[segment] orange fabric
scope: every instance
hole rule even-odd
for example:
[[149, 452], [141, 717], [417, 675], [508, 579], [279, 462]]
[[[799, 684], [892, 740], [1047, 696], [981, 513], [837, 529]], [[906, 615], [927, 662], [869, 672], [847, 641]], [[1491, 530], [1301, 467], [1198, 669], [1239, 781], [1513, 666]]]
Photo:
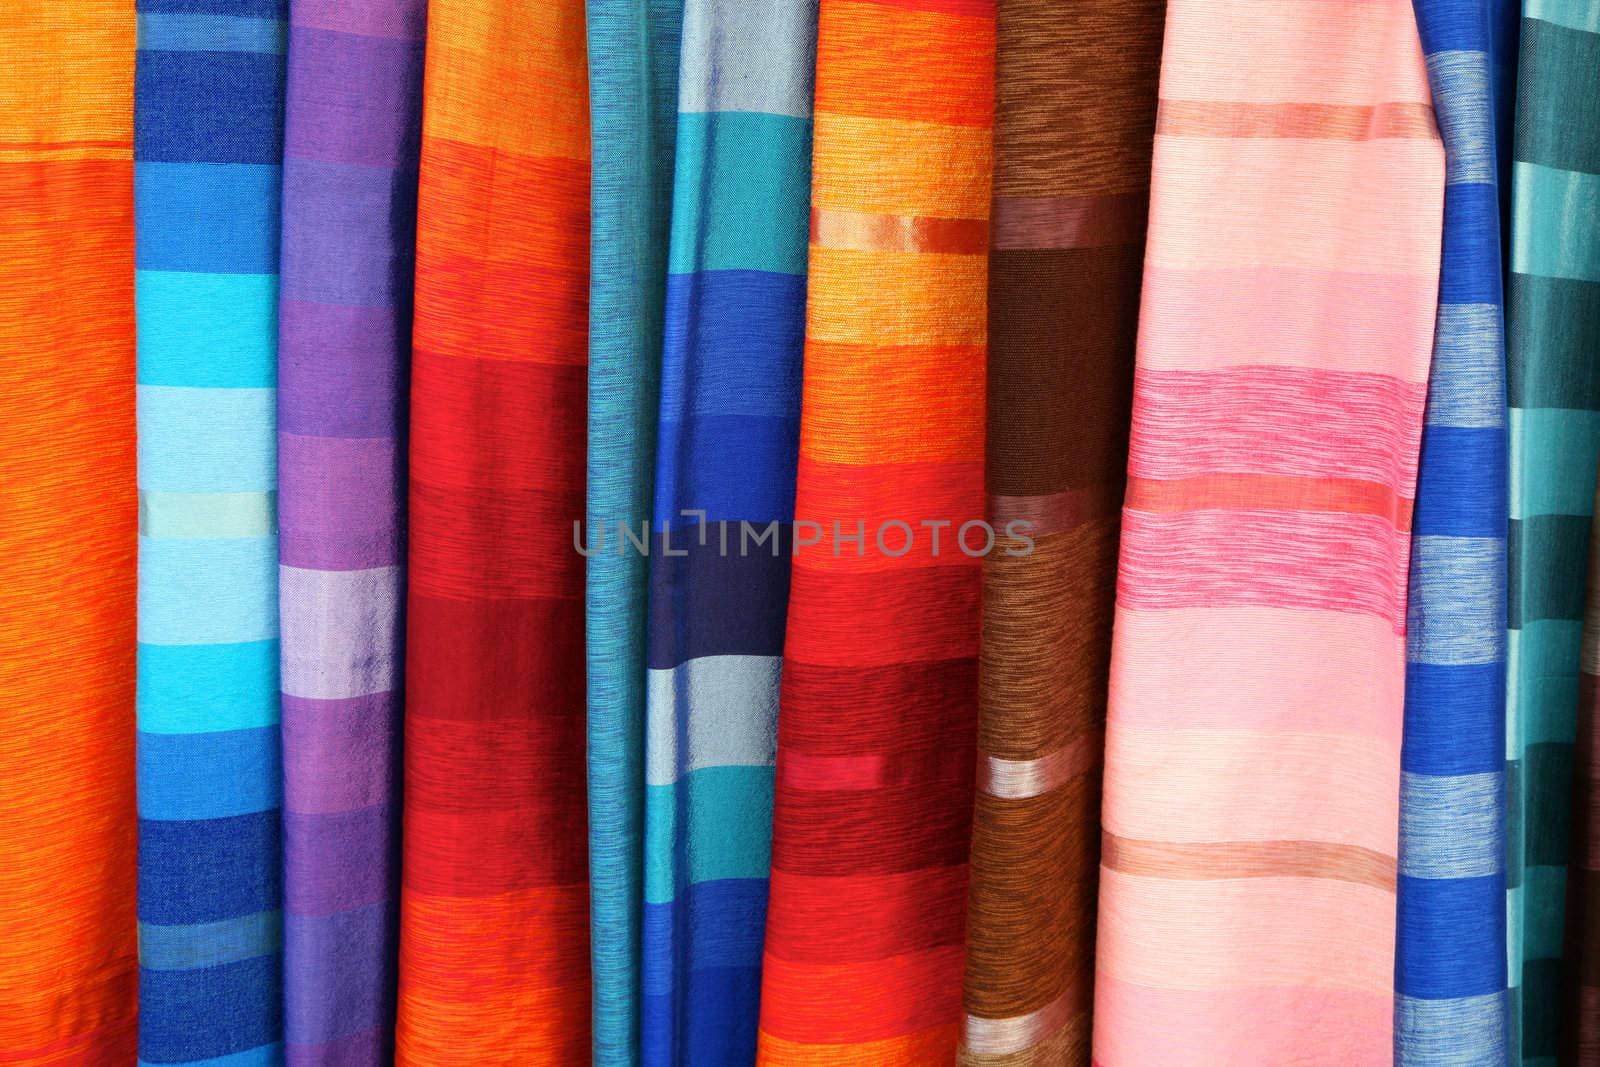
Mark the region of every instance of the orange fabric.
[[132, 1063], [135, 1057], [134, 581], [137, 504], [135, 491], [132, 158], [133, 7], [116, 0], [19, 0], [0, 23], [0, 265], [0, 1052], [0, 1062], [34, 1064]]

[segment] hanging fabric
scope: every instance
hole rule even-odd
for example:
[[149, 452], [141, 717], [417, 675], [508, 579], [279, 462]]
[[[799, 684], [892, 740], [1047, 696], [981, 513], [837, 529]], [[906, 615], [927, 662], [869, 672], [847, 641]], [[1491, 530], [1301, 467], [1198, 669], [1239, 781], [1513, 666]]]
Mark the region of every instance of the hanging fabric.
[[404, 655], [405, 417], [408, 388], [425, 0], [294, 0], [289, 31], [278, 362], [279, 569], [284, 773], [285, 999], [286, 1058], [291, 1064], [388, 1064], [393, 1052], [399, 877], [399, 743]]
[[1117, 555], [1164, 6], [1162, 0], [1065, 6], [1043, 0], [1001, 0], [998, 6], [993, 221], [990, 233], [987, 488], [990, 525], [1001, 534], [998, 548], [985, 559], [977, 787], [967, 941], [963, 1062], [987, 1067], [1038, 1062], [1088, 1062], [1099, 831], [1100, 770]]
[[271, 1062], [282, 1055], [282, 900], [275, 412], [280, 199], [286, 5], [283, 0], [141, 0], [134, 115], [140, 522], [138, 655], [139, 931], [139, 1059], [150, 1063]]
[[685, 7], [659, 430], [649, 618], [642, 1059], [648, 1067], [743, 1065], [754, 1060], [767, 888], [778, 695], [789, 576], [800, 404], [816, 18], [816, 0], [690, 0]]
[[1600, 903], [1594, 899], [1595, 886], [1600, 883], [1600, 792], [1595, 788], [1600, 776], [1600, 662], [1600, 526], [1591, 526], [1585, 615], [1577, 719], [1570, 859], [1566, 891], [1562, 980], [1560, 1062], [1586, 1067], [1600, 1064]]
[[579, 0], [433, 0], [428, 9], [412, 366], [401, 945], [396, 1061], [402, 1065], [579, 1064], [590, 1056], [589, 909], [584, 763], [583, 566], [570, 538], [583, 506], [589, 223], [589, 123], [583, 7]]
[[1444, 167], [1411, 5], [1403, 0], [1219, 9], [1193, 0], [1172, 0], [1167, 11], [1110, 691], [1095, 992], [1094, 1060], [1108, 1064], [1380, 1063], [1392, 1058], [1395, 889], [1409, 523], [1438, 283]]

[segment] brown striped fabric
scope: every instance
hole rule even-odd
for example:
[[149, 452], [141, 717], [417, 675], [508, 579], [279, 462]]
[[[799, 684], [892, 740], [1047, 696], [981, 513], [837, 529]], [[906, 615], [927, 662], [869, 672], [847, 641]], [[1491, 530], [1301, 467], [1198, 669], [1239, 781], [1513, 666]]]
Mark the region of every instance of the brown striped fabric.
[[1122, 501], [1164, 1], [1060, 3], [1055, 0], [999, 0], [993, 216], [990, 234], [987, 485], [991, 523], [1003, 533], [984, 570], [978, 786], [973, 840], [961, 1063], [989, 1067], [1088, 1063], [1099, 834], [1099, 779], [1117, 557], [1118, 517]]
[[[1600, 592], [1600, 523], [1591, 524], [1579, 687], [1578, 726], [1573, 761], [1573, 802], [1566, 893], [1563, 955], [1562, 1054], [1560, 1062], [1585, 1067], [1600, 1065], [1600, 721]], [[1600, 506], [1600, 485], [1595, 500]]]

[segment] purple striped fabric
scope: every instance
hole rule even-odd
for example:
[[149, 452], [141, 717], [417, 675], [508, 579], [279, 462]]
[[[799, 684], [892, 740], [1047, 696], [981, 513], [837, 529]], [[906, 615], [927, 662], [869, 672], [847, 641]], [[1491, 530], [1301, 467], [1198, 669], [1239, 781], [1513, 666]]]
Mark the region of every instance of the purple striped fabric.
[[392, 1058], [397, 936], [400, 690], [403, 678], [406, 402], [409, 368], [425, 0], [297, 0], [291, 5], [283, 201], [279, 358], [280, 609], [283, 693], [286, 1061], [292, 1064], [380, 1065]]

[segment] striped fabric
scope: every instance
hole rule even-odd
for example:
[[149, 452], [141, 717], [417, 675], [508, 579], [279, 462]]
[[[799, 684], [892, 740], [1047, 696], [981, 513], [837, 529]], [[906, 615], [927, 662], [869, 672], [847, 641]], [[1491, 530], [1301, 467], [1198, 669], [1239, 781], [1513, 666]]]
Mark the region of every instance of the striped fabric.
[[585, 624], [587, 657], [588, 770], [594, 994], [594, 1062], [601, 1067], [637, 1064], [640, 1017], [640, 952], [643, 869], [645, 666], [648, 560], [617, 532], [620, 522], [646, 545], [654, 472], [674, 140], [673, 103], [684, 0], [587, 0], [590, 107], [593, 152], [588, 401], [587, 523], [604, 549], [587, 558]]
[[1382, 1064], [1393, 1057], [1393, 948], [1409, 528], [1438, 282], [1444, 168], [1409, 0], [1322, 0], [1220, 9], [1201, 0], [1171, 0], [1166, 23], [1108, 717], [1093, 1056], [1100, 1065]]
[[391, 1061], [399, 868], [399, 728], [403, 663], [405, 398], [408, 387], [424, 0], [295, 0], [291, 8], [285, 138], [278, 428], [284, 792], [285, 1033], [289, 1063], [357, 1066]]
[[777, 705], [789, 573], [799, 421], [816, 0], [688, 0], [684, 21], [656, 487], [649, 618], [642, 1061], [650, 1067], [744, 1065], [754, 1060], [770, 844]]
[[133, 707], [136, 495], [132, 398], [134, 373], [132, 167], [133, 10], [122, 0], [24, 0], [8, 5], [0, 24], [0, 356], [0, 1062], [15, 1064], [125, 1064], [135, 1061], [136, 968]]
[[1523, 9], [1512, 183], [1512, 228], [1507, 305], [1508, 381], [1511, 441], [1508, 732], [1511, 982], [1520, 989], [1521, 1054], [1523, 1063], [1553, 1063], [1558, 1050], [1562, 908], [1566, 887], [1569, 797], [1580, 657], [1583, 575], [1600, 438], [1600, 241], [1596, 216], [1600, 190], [1600, 3], [1596, 0], [1528, 0]]
[[987, 238], [992, 150], [993, 0], [822, 0], [818, 28], [808, 300], [795, 540], [779, 724], [769, 916], [764, 950], [758, 1062], [769, 1064], [928, 1064], [952, 1060], [959, 1036], [976, 705], [980, 568], [957, 540], [982, 551], [983, 490]]
[[1446, 155], [1446, 182], [1440, 289], [1414, 515], [1408, 612], [1395, 977], [1395, 1063], [1403, 1065], [1505, 1065], [1510, 1041], [1506, 991], [1504, 780], [1506, 427], [1495, 94], [1494, 30], [1504, 6], [1475, 0], [1415, 0], [1415, 10]]
[[583, 569], [570, 537], [583, 505], [589, 222], [589, 124], [583, 8], [579, 0], [432, 0], [428, 13], [412, 367], [405, 755], [400, 976], [396, 1059], [401, 1065], [570, 1064], [590, 1054], [587, 838], [584, 795]]
[[1102, 739], [1117, 564], [1118, 520], [1125, 470], [1164, 0], [1099, 0], [1067, 6], [1050, 0], [1000, 0], [998, 7], [993, 224], [990, 234], [987, 491], [990, 523], [1004, 535], [984, 564], [978, 775], [967, 942], [963, 1063], [988, 1067], [1089, 1061]]
[[1566, 891], [1561, 996], [1559, 1062], [1587, 1067], [1600, 1064], [1600, 898], [1595, 891], [1600, 885], [1600, 778], [1600, 525], [1592, 525], [1589, 546], [1574, 768], [1571, 847]]
[[277, 582], [275, 396], [285, 28], [285, 0], [140, 0], [135, 100], [135, 179], [139, 469], [138, 742], [140, 1010], [139, 1059], [149, 1064], [226, 1062], [231, 1067], [277, 1062], [282, 1055], [279, 665]]

